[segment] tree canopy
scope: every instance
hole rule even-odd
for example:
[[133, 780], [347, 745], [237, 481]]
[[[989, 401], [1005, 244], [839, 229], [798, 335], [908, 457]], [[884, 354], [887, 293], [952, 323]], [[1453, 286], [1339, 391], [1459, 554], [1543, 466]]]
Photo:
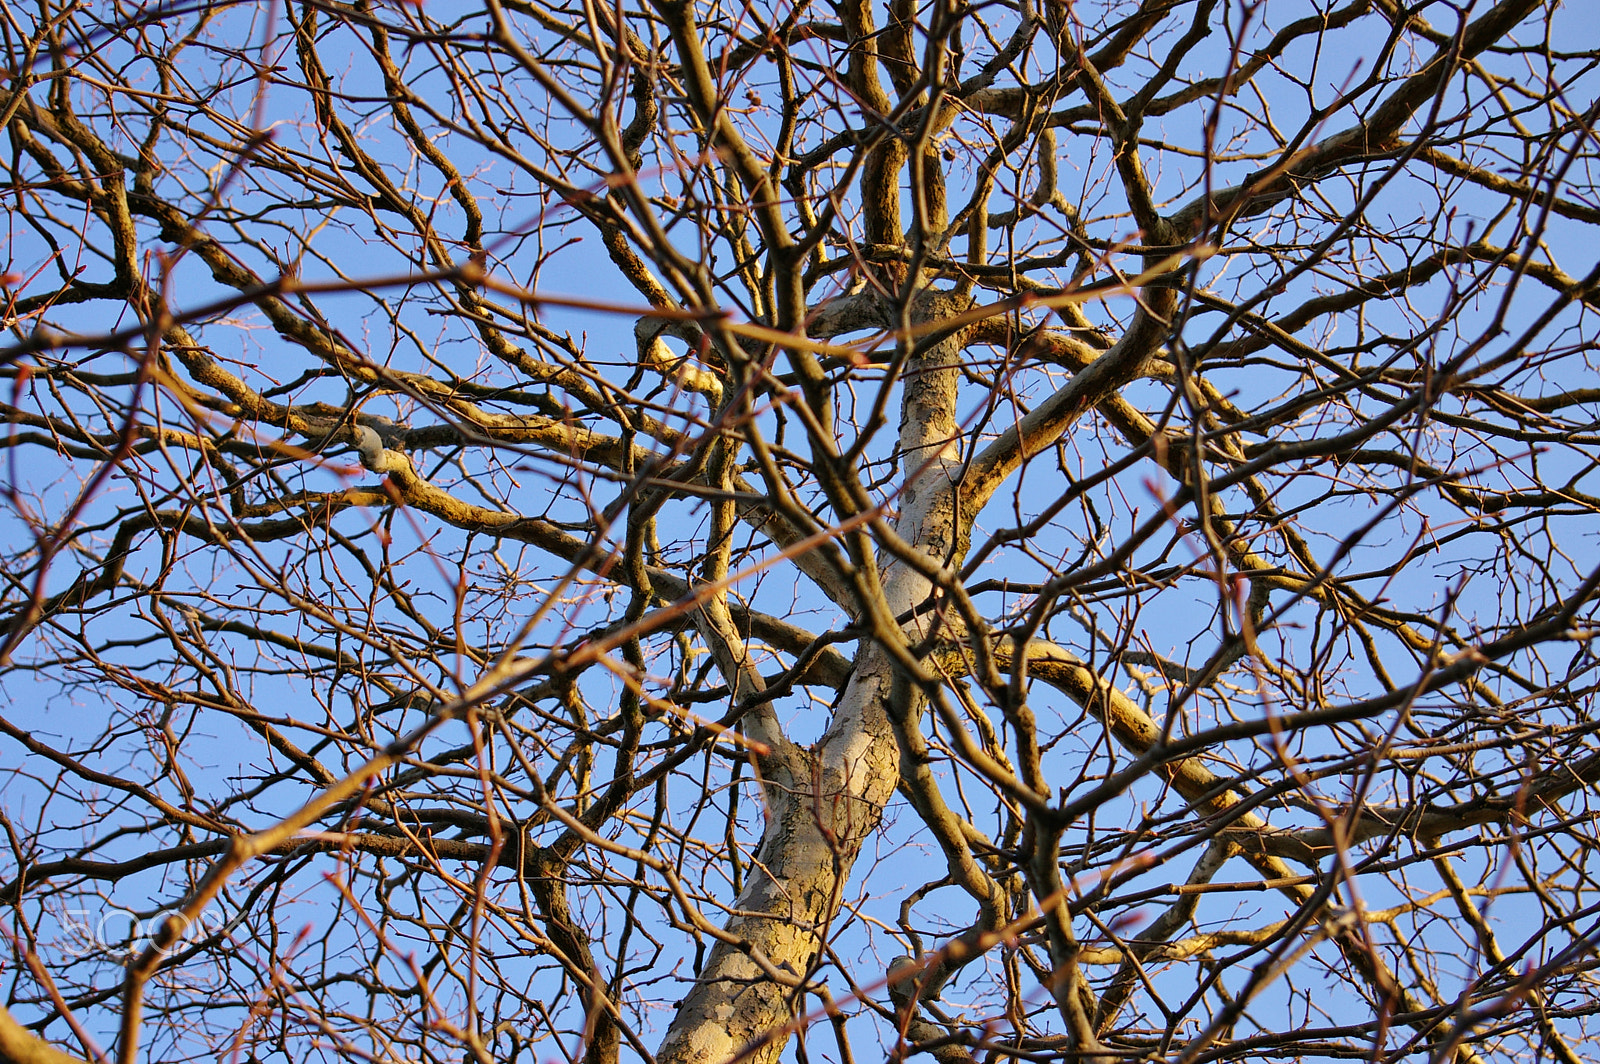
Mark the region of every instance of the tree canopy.
[[1, 6], [5, 195], [0, 756], [1, 1060], [453, 1061], [1112, 1061], [1585, 1059], [1596, 996], [1596, 591], [1600, 584], [1600, 264], [1599, 50], [1588, 13], [1547, 0], [790, 0], [582, 0], [181, 2], [40, 0]]

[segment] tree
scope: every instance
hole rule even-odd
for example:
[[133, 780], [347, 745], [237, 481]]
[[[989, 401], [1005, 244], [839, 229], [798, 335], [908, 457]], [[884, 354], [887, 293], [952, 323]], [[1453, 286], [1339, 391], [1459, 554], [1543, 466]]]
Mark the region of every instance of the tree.
[[904, 1059], [971, 1060], [1580, 1059], [1595, 1009], [1596, 555], [1596, 59], [1584, 13], [1538, 0], [1165, 0], [723, 4], [721, 0], [38, 4], [6, 8], [6, 560], [3, 604], [6, 980], [0, 1058], [332, 1060]]

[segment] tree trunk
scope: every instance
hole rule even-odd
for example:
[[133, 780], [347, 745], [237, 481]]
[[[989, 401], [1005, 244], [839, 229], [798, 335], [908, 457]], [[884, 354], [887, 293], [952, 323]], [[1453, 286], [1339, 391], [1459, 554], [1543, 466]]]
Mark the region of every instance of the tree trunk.
[[[864, 842], [878, 826], [899, 778], [899, 753], [894, 723], [918, 720], [924, 695], [897, 667], [893, 651], [877, 638], [863, 639], [832, 725], [812, 751], [789, 750], [789, 757], [752, 758], [765, 775], [766, 827], [752, 872], [724, 929], [734, 941], [718, 941], [681, 1005], [657, 1057], [664, 1064], [725, 1062], [748, 1050], [747, 1061], [777, 1060], [787, 1038], [782, 1029], [797, 1009], [795, 988], [814, 962], [827, 927], [837, 915], [850, 872]], [[961, 452], [956, 413], [961, 337], [950, 337], [910, 356], [906, 367], [899, 440], [902, 484], [893, 529], [898, 537], [937, 564], [945, 564], [965, 536], [960, 533], [956, 502]], [[899, 617], [928, 597], [933, 585], [926, 575], [905, 561], [881, 557], [879, 602], [863, 603], [858, 616]], [[914, 319], [922, 322], [952, 313], [951, 298], [929, 294], [916, 301]], [[916, 642], [930, 622], [924, 615], [890, 637]], [[773, 968], [790, 976], [782, 983], [771, 976]]]

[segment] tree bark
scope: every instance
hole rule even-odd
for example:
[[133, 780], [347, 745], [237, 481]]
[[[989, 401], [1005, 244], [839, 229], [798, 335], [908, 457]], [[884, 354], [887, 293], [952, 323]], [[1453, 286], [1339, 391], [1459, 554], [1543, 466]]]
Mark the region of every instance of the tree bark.
[[[717, 942], [680, 1007], [657, 1056], [665, 1064], [700, 1064], [737, 1058], [762, 1063], [778, 1059], [786, 1040], [780, 1033], [797, 1008], [797, 989], [816, 961], [823, 935], [839, 911], [848, 877], [865, 841], [877, 829], [900, 776], [896, 726], [915, 725], [925, 695], [906, 675], [880, 627], [877, 638], [863, 639], [831, 726], [812, 751], [789, 747], [784, 756], [751, 757], [758, 771], [779, 776], [763, 780], [765, 831], [749, 878], [724, 929], [730, 939]], [[963, 536], [957, 510], [961, 449], [956, 415], [961, 339], [958, 335], [913, 352], [907, 360], [900, 418], [898, 515], [891, 524], [896, 536], [934, 565], [946, 565]], [[934, 586], [919, 566], [891, 556], [878, 558], [881, 600], [860, 604], [880, 620], [902, 616], [926, 600]], [[915, 300], [912, 321], [917, 324], [951, 314], [954, 300], [930, 294]], [[927, 635], [924, 615], [887, 636], [904, 646]], [[773, 978], [774, 968], [790, 978]]]

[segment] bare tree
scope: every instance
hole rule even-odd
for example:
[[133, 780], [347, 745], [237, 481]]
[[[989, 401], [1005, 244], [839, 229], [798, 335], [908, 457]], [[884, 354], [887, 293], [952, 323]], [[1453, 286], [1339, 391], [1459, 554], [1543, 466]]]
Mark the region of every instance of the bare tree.
[[1461, 1061], [1588, 1058], [1600, 903], [1595, 820], [1600, 425], [1596, 42], [1590, 15], [1546, 0], [898, 0], [742, 5], [737, 0], [203, 3], [43, 0], [0, 7], [5, 46], [4, 515], [0, 1060], [473, 1061], [1156, 1060], [1186, 1064], [1252, 1058]]

